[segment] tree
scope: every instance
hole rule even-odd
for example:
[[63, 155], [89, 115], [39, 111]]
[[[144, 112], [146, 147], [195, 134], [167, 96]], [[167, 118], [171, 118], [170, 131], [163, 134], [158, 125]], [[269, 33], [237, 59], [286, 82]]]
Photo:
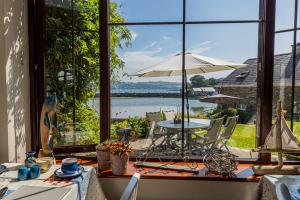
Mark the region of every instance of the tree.
[[193, 88], [194, 87], [199, 87], [214, 86], [221, 82], [222, 79], [217, 79], [213, 78], [205, 79], [205, 77], [201, 75], [196, 75], [190, 78], [190, 80]]
[[204, 76], [200, 75], [196, 75], [190, 78], [191, 83], [194, 88], [199, 87], [203, 87], [207, 86], [207, 82]]
[[220, 79], [210, 78], [207, 80], [209, 86], [213, 86], [217, 85], [220, 81]]

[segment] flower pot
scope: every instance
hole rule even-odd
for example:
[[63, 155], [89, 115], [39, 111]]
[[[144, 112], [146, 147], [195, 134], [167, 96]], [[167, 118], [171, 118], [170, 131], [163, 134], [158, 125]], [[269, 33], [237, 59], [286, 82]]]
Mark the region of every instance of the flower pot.
[[125, 173], [127, 166], [127, 165], [129, 158], [129, 154], [127, 153], [125, 153], [121, 155], [121, 156], [117, 154], [110, 154], [110, 156], [112, 172], [115, 175], [121, 175]]
[[106, 170], [110, 169], [111, 168], [110, 163], [110, 152], [108, 151], [97, 151], [97, 157], [98, 165], [99, 169], [103, 171]]

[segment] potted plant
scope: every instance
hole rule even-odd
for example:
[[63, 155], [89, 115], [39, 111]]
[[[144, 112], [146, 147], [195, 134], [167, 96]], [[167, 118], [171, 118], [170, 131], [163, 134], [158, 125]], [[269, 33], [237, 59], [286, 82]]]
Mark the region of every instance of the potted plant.
[[115, 175], [121, 175], [125, 173], [127, 166], [127, 165], [129, 158], [129, 153], [131, 152], [131, 148], [130, 148], [128, 143], [124, 142], [116, 142], [109, 144], [110, 157], [112, 172]]
[[110, 163], [110, 156], [109, 145], [111, 142], [107, 140], [107, 141], [104, 142], [97, 145], [96, 149], [97, 155], [98, 166], [100, 170], [107, 170], [111, 168]]

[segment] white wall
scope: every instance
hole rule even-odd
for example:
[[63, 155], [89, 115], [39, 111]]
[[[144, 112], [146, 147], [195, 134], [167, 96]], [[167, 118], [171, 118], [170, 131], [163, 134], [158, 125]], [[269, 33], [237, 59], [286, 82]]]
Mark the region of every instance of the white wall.
[[[220, 200], [254, 200], [258, 199], [257, 195], [258, 191], [258, 183], [252, 182], [209, 181], [191, 180], [174, 180], [152, 179], [141, 179], [139, 183], [138, 190], [138, 199], [149, 200], [161, 200], [159, 199], [168, 200]], [[122, 193], [129, 181], [129, 178], [100, 178], [100, 182], [106, 196], [108, 200], [120, 199]]]
[[29, 92], [29, 70], [28, 29], [27, 4], [27, 0], [0, 0], [0, 82], [0, 163], [3, 162], [23, 161], [26, 150], [30, 149], [30, 115]]

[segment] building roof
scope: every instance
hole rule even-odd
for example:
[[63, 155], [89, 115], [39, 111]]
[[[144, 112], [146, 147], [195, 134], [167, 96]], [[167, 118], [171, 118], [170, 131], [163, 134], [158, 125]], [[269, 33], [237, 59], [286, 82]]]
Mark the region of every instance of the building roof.
[[[251, 58], [244, 62], [249, 66], [242, 68], [236, 69], [221, 82], [217, 87], [236, 86], [256, 86], [257, 78], [257, 58]], [[274, 60], [274, 71], [273, 75], [274, 85], [290, 86], [292, 82], [292, 53], [286, 53], [284, 54], [275, 55]], [[300, 85], [300, 65], [299, 61], [300, 57], [300, 54], [298, 54], [296, 60], [297, 64], [296, 71], [296, 85]]]
[[198, 88], [193, 88], [193, 91], [196, 92], [215, 92], [216, 90], [212, 87], [200, 87]]

